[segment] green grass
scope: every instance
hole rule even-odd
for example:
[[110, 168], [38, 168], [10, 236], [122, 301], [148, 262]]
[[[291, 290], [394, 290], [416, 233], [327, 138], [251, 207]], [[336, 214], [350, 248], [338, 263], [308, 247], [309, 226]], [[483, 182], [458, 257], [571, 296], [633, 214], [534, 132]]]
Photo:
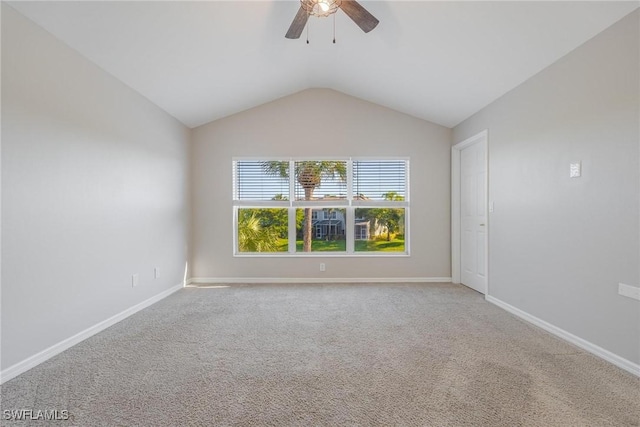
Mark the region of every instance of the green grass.
[[[381, 240], [371, 240], [365, 241], [359, 240], [355, 241], [355, 252], [405, 252], [405, 243], [403, 239], [392, 239], [391, 241]], [[346, 240], [327, 241], [321, 240], [312, 240], [312, 252], [346, 252]], [[277, 248], [275, 252], [288, 252], [288, 239], [278, 239]], [[303, 240], [296, 240], [296, 252], [303, 252]]]
[[[342, 252], [346, 251], [346, 241], [344, 240], [327, 241], [323, 240], [312, 240], [312, 252], [320, 252], [327, 251], [338, 252]], [[299, 239], [296, 243], [296, 252], [303, 252], [303, 241]]]
[[357, 240], [355, 243], [355, 252], [405, 252], [405, 243], [403, 239], [393, 239], [389, 241], [383, 240], [369, 240], [365, 241], [361, 240]]

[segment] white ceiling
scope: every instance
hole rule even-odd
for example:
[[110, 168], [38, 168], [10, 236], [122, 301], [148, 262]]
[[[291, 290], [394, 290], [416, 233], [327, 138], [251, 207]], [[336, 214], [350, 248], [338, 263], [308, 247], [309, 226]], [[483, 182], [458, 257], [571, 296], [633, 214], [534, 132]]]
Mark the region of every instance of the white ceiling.
[[298, 40], [285, 40], [284, 35], [298, 9], [298, 1], [192, 1], [10, 2], [13, 7], [188, 126], [194, 127], [307, 88], [329, 88], [449, 127], [454, 126], [535, 74], [638, 7], [638, 1], [616, 2], [510, 2], [360, 1], [381, 23], [366, 35], [341, 11], [336, 14], [337, 44], [332, 44], [333, 18], [310, 18], [310, 45], [305, 43], [305, 34]]

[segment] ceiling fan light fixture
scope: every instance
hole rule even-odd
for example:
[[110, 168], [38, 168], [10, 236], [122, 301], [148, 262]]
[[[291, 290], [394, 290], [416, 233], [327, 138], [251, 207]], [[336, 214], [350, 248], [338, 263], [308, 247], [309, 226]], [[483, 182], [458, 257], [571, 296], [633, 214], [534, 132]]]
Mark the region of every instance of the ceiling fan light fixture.
[[[370, 32], [378, 25], [379, 21], [355, 0], [300, 0], [301, 4], [285, 36], [287, 39], [298, 39], [302, 33], [310, 16], [323, 17], [327, 17], [335, 13], [339, 8], [366, 33]], [[335, 14], [334, 16], [334, 44], [335, 42]]]
[[301, 6], [309, 15], [319, 17], [326, 17], [336, 12], [343, 0], [301, 0]]

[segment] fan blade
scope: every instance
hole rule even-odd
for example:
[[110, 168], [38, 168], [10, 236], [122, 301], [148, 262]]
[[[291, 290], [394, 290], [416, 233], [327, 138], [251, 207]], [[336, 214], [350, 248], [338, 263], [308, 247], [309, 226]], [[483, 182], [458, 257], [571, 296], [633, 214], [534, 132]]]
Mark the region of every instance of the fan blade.
[[290, 27], [285, 36], [286, 38], [291, 39], [298, 39], [302, 33], [307, 22], [309, 16], [307, 12], [301, 7], [300, 7]]
[[339, 7], [362, 29], [366, 34], [375, 28], [379, 22], [378, 20], [355, 0], [343, 0]]

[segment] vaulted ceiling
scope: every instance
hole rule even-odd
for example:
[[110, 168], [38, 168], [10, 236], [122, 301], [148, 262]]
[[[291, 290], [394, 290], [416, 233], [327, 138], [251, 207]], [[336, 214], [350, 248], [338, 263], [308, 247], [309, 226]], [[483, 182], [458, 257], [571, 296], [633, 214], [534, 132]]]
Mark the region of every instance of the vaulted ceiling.
[[337, 43], [333, 44], [333, 18], [311, 18], [308, 25], [310, 44], [306, 43], [306, 31], [299, 40], [285, 39], [284, 35], [299, 7], [299, 1], [193, 1], [9, 2], [11, 6], [188, 126], [194, 127], [308, 88], [331, 88], [448, 127], [452, 127], [537, 73], [638, 7], [638, 1], [603, 2], [510, 2], [360, 1], [381, 23], [366, 35], [340, 10], [335, 19]]

